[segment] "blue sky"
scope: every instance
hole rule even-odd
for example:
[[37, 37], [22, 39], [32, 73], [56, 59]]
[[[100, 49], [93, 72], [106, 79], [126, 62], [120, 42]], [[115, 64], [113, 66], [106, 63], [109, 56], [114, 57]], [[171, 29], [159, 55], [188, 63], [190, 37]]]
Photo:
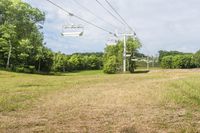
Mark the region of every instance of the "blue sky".
[[[131, 0], [109, 0], [117, 10], [125, 19], [129, 24], [135, 30], [143, 45], [140, 51], [148, 55], [156, 55], [158, 50], [177, 50], [185, 52], [194, 52], [200, 49], [200, 7], [199, 9], [200, 1], [198, 0]], [[109, 34], [94, 27], [78, 20], [74, 18], [70, 18], [65, 15], [62, 11], [57, 8], [53, 6], [45, 0], [23, 0], [26, 2], [30, 3], [33, 7], [37, 7], [46, 13], [46, 19], [43, 31], [45, 37], [45, 41], [48, 47], [55, 51], [60, 51], [64, 53], [69, 54], [76, 52], [102, 52], [109, 37]], [[117, 26], [118, 31], [123, 31], [124, 27], [119, 23], [111, 16], [97, 4], [95, 0], [75, 0], [77, 1], [94, 12], [98, 16], [102, 18], [109, 23], [106, 23], [100, 20], [96, 17], [89, 13], [74, 2], [74, 0], [51, 0], [60, 5], [67, 10], [76, 14], [83, 18], [114, 32]], [[63, 37], [61, 36], [62, 26], [70, 22], [68, 21], [75, 23], [84, 25], [85, 29], [84, 36], [75, 38]], [[106, 5], [105, 0], [98, 0]], [[112, 23], [112, 25], [108, 24]]]

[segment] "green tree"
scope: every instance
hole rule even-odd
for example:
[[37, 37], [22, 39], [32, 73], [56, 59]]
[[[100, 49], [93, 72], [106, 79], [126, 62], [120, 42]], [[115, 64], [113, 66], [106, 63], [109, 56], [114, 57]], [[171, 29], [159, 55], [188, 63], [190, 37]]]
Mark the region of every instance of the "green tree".
[[[52, 56], [52, 52], [51, 50], [46, 48], [44, 43], [43, 42], [44, 39], [39, 27], [36, 25], [43, 23], [45, 19], [45, 14], [38, 9], [32, 7], [28, 4], [19, 0], [1, 0], [0, 3], [0, 12], [1, 16], [0, 27], [0, 66], [5, 66], [9, 67], [12, 65], [13, 70], [18, 67], [33, 68], [38, 68], [38, 71], [42, 70], [47, 71], [49, 71], [50, 66], [47, 67], [47, 65], [51, 65]], [[51, 62], [47, 62], [47, 60], [49, 61]]]
[[5, 58], [7, 59], [6, 64], [6, 68], [8, 69], [10, 65], [10, 59], [12, 55], [13, 44], [12, 46], [13, 41], [16, 37], [15, 26], [11, 24], [5, 23], [2, 25], [0, 25], [0, 32], [1, 30], [0, 35], [0, 49], [1, 55], [2, 57], [2, 62], [6, 62], [4, 61], [3, 60], [5, 60]]
[[[106, 67], [105, 64], [107, 64], [107, 62], [110, 62], [110, 57], [115, 56], [116, 58], [116, 70], [118, 71], [122, 71], [123, 57], [123, 44], [124, 42], [122, 41], [120, 41], [116, 44], [118, 45], [108, 45], [105, 49], [103, 62], [104, 64], [104, 67]], [[132, 73], [136, 67], [136, 64], [131, 60], [134, 56], [137, 52], [138, 54], [138, 50], [141, 46], [141, 44], [138, 39], [128, 38], [127, 41], [127, 50], [126, 52], [131, 55], [128, 59], [127, 57], [127, 63], [129, 63], [129, 69]]]

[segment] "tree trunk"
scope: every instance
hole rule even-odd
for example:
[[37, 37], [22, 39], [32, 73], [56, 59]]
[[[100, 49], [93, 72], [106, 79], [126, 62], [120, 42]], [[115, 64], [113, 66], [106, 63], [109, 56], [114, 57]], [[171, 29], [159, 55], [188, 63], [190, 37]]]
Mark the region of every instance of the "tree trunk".
[[40, 72], [41, 64], [41, 62], [39, 58], [38, 70], [38, 72]]
[[63, 64], [63, 72], [65, 72], [65, 66]]
[[12, 51], [12, 47], [10, 39], [9, 41], [9, 45], [10, 45], [8, 57], [7, 62], [6, 69], [8, 69], [10, 65], [10, 59]]

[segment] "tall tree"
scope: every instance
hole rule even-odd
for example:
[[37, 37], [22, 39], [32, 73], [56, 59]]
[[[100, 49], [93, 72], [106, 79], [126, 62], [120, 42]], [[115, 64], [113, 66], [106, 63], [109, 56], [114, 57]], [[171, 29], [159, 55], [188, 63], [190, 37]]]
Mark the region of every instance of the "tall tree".
[[[109, 45], [105, 48], [104, 59], [104, 64], [106, 64], [108, 65], [104, 65], [104, 70], [106, 73], [110, 73], [105, 69], [109, 69], [108, 64], [111, 64], [112, 63], [108, 63], [106, 62], [111, 62], [111, 60], [116, 59], [116, 65], [112, 65], [109, 67], [111, 67], [115, 66], [116, 68], [117, 69], [112, 69], [110, 68], [110, 70], [122, 71], [123, 57], [123, 41], [120, 41], [116, 44], [118, 45]], [[128, 65], [134, 68], [131, 70], [134, 70], [135, 66], [135, 62], [134, 64], [131, 60], [136, 53], [138, 53], [138, 50], [141, 46], [141, 44], [138, 39], [134, 39], [130, 37], [126, 40], [127, 46], [127, 50], [126, 52], [131, 55], [127, 60], [127, 62], [130, 64]], [[112, 57], [115, 56], [116, 58]]]
[[[9, 67], [11, 63], [13, 68], [14, 69], [19, 66], [27, 67], [32, 66], [37, 67], [39, 71], [40, 70], [42, 65], [41, 66], [41, 62], [45, 63], [45, 59], [49, 58], [51, 54], [49, 54], [51, 50], [47, 49], [44, 45], [43, 41], [44, 39], [39, 27], [37, 25], [44, 22], [45, 18], [45, 14], [38, 9], [32, 7], [28, 4], [19, 0], [0, 0], [0, 55], [0, 65]], [[48, 56], [47, 58], [43, 56]], [[43, 66], [45, 66], [44, 63]]]

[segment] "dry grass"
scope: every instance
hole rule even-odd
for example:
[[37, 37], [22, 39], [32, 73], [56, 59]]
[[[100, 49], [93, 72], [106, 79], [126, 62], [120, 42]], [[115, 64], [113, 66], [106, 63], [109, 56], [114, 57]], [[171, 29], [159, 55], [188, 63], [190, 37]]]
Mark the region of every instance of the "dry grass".
[[[1, 111], [0, 114], [0, 132], [25, 132], [93, 132], [121, 132], [126, 133], [145, 132], [149, 133], [164, 132], [200, 132], [200, 99], [200, 75], [197, 70], [156, 70], [146, 74], [129, 74], [105, 75], [99, 72], [89, 72], [73, 74], [67, 74], [64, 76], [51, 76], [29, 75], [10, 73], [4, 72], [0, 72], [0, 90], [1, 94], [0, 99], [5, 102], [0, 102]], [[25, 98], [21, 99], [19, 98], [25, 94]], [[16, 100], [12, 101], [14, 97], [21, 100]], [[14, 107], [10, 108], [10, 103]], [[16, 107], [13, 105], [19, 105]]]

